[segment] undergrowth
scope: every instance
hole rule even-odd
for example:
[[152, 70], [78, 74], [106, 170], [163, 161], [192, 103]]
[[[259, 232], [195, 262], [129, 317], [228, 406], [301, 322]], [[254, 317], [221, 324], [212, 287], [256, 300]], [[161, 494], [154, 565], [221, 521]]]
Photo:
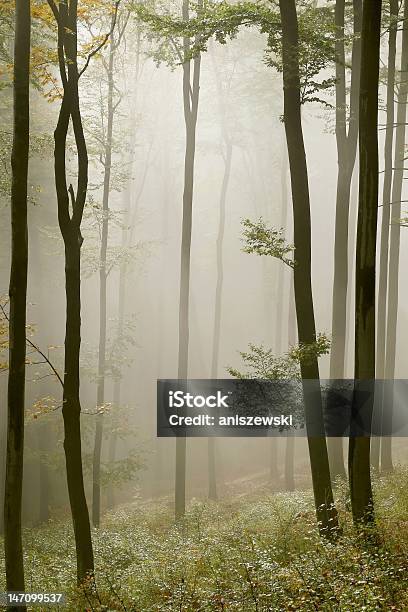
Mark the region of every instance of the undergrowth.
[[[311, 492], [271, 493], [267, 491], [217, 503], [192, 500], [182, 524], [174, 525], [170, 502], [137, 502], [105, 515], [102, 528], [93, 532], [97, 583], [80, 589], [75, 588], [75, 552], [70, 521], [52, 521], [39, 528], [26, 530], [24, 534], [26, 581], [26, 591], [45, 592], [64, 591], [68, 603], [63, 609], [75, 612], [87, 610], [137, 612], [177, 611], [181, 612], [229, 610], [251, 611], [347, 611], [408, 610], [408, 470], [400, 468], [389, 476], [375, 480], [376, 522], [378, 534], [376, 545], [368, 544], [355, 534], [347, 507], [345, 486], [338, 485], [336, 496], [343, 532], [337, 542], [321, 541], [317, 533]], [[0, 580], [0, 590], [4, 590], [4, 566]]]

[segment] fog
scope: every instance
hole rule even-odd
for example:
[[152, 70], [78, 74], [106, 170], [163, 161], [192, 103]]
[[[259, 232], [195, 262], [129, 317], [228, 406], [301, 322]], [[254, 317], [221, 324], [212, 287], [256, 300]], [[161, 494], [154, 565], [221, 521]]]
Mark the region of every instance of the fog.
[[[156, 437], [156, 380], [178, 378], [180, 260], [185, 144], [182, 67], [156, 63], [151, 56], [153, 44], [131, 22], [119, 50], [114, 85], [122, 98], [114, 115], [114, 138], [108, 248], [112, 266], [107, 278], [107, 352], [109, 364], [106, 371], [102, 463], [109, 474], [109, 444], [113, 432], [118, 434], [117, 457], [121, 478], [111, 472], [102, 483], [102, 515], [110, 508], [107, 483], [115, 483], [115, 504], [153, 498], [173, 500], [175, 441]], [[264, 63], [266, 37], [253, 28], [243, 30], [225, 46], [211, 40], [201, 60], [200, 89], [196, 137], [191, 254], [188, 378], [211, 378], [220, 200], [225, 168], [226, 136], [232, 144], [231, 170], [226, 192], [220, 334], [217, 378], [229, 378], [228, 368], [245, 369], [240, 355], [251, 343], [272, 349], [279, 356], [297, 342], [295, 324], [290, 315], [292, 270], [273, 257], [260, 257], [243, 252], [242, 220], [263, 218], [269, 227], [283, 228], [289, 244], [293, 237], [290, 183], [283, 121], [282, 75]], [[53, 172], [52, 136], [61, 100], [48, 101], [32, 87], [31, 106], [32, 131], [47, 138], [30, 160], [28, 323], [30, 340], [44, 352], [62, 374], [65, 325], [64, 251], [59, 230]], [[84, 468], [87, 497], [92, 497], [92, 453], [97, 406], [96, 393], [99, 328], [99, 279], [100, 209], [104, 175], [96, 136], [106, 120], [106, 81], [99, 56], [94, 57], [81, 81], [81, 104], [89, 153], [89, 187], [82, 228], [81, 390]], [[41, 518], [68, 514], [68, 502], [64, 472], [61, 385], [35, 350], [30, 350], [27, 372], [25, 463], [23, 513], [25, 525], [36, 524]], [[302, 114], [310, 187], [312, 223], [312, 282], [317, 331], [331, 335], [337, 160], [333, 107], [315, 102], [303, 105]], [[247, 486], [285, 490], [283, 467], [285, 442], [266, 438], [217, 439], [217, 455], [219, 495], [226, 498]], [[207, 439], [188, 439], [187, 444], [187, 498], [206, 499], [208, 492]], [[408, 332], [404, 262], [408, 256], [407, 229], [401, 229], [396, 378], [404, 378], [408, 364], [404, 349]], [[7, 295], [10, 260], [10, 210], [6, 196], [1, 199], [0, 294]], [[295, 481], [298, 488], [311, 487], [306, 439], [296, 439]], [[358, 192], [356, 166], [352, 186], [350, 224], [350, 271], [352, 268]], [[349, 299], [346, 377], [353, 377], [353, 299]], [[5, 453], [7, 373], [0, 374], [2, 449]], [[122, 343], [117, 344], [121, 266], [125, 277]], [[394, 461], [407, 463], [406, 443], [397, 439], [393, 443]], [[329, 378], [329, 354], [320, 359], [320, 377]], [[75, 157], [71, 132], [69, 144], [71, 176], [75, 179]], [[114, 405], [115, 380], [120, 382], [120, 406]], [[334, 106], [334, 94], [332, 90], [324, 93], [325, 101]], [[380, 131], [380, 171], [385, 132]], [[41, 509], [43, 491], [47, 490], [47, 510]], [[130, 470], [128, 456], [136, 460]], [[11, 113], [3, 111], [6, 124]], [[385, 99], [383, 83], [379, 98]], [[403, 200], [408, 197], [404, 183]]]

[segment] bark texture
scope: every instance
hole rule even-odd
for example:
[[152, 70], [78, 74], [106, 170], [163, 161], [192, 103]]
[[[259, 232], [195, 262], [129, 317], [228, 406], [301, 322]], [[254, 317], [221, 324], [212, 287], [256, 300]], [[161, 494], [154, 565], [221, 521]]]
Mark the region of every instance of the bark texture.
[[[60, 72], [63, 88], [63, 95], [56, 128], [54, 134], [54, 170], [57, 198], [59, 227], [64, 241], [65, 267], [66, 317], [65, 337], [63, 405], [62, 411], [64, 423], [64, 448], [68, 489], [75, 539], [77, 563], [77, 579], [79, 583], [94, 572], [94, 563], [89, 516], [84, 487], [82, 460], [80, 412], [81, 414], [79, 363], [81, 336], [81, 311], [80, 266], [81, 248], [83, 240], [80, 229], [88, 185], [88, 157], [81, 116], [78, 87], [79, 77], [77, 58], [77, 1], [71, 0], [68, 4], [60, 3], [57, 7], [52, 0], [48, 0], [58, 25], [58, 53]], [[78, 166], [76, 191], [72, 185], [67, 184], [66, 152], [68, 127], [71, 120], [73, 126]]]
[[[282, 47], [284, 94], [284, 120], [288, 151], [292, 191], [295, 254], [294, 284], [297, 324], [299, 342], [307, 345], [315, 342], [316, 336], [311, 279], [311, 227], [308, 177], [301, 118], [300, 86], [298, 40], [298, 25], [295, 0], [280, 0], [279, 4], [282, 24]], [[326, 440], [324, 434], [322, 406], [313, 407], [309, 404], [310, 398], [305, 393], [305, 407], [306, 427], [310, 424], [311, 408], [314, 414], [314, 423], [320, 431], [320, 437], [308, 437], [308, 443], [317, 520], [321, 535], [330, 535], [338, 529], [338, 519], [333, 500]], [[316, 390], [313, 401], [320, 397], [318, 361], [316, 357], [300, 362], [302, 379], [312, 379], [316, 381]]]
[[[366, 0], [363, 5], [362, 50], [359, 114], [359, 155], [360, 163], [359, 186], [359, 201], [356, 250], [356, 265], [355, 342], [355, 399], [360, 391], [360, 381], [373, 381], [375, 377], [375, 295], [376, 273], [376, 252], [378, 201], [378, 90], [381, 14], [381, 0], [370, 1]], [[371, 523], [374, 517], [370, 470], [370, 437], [358, 435], [352, 431], [349, 443], [349, 472], [351, 503], [354, 523], [358, 525]], [[368, 413], [373, 407], [373, 395], [364, 406]], [[353, 402], [353, 416], [356, 417], [357, 403]]]
[[[11, 162], [12, 167], [11, 216], [11, 232], [12, 242], [9, 293], [10, 298], [8, 408], [6, 467], [4, 502], [4, 535], [6, 586], [7, 591], [24, 591], [24, 567], [22, 543], [21, 520], [23, 476], [24, 439], [25, 379], [26, 345], [26, 309], [28, 253], [27, 204], [27, 189], [29, 146], [29, 75], [31, 19], [29, 0], [16, 0], [15, 11], [14, 67], [13, 86], [13, 141]], [[8, 610], [22, 610], [17, 606], [9, 606]]]

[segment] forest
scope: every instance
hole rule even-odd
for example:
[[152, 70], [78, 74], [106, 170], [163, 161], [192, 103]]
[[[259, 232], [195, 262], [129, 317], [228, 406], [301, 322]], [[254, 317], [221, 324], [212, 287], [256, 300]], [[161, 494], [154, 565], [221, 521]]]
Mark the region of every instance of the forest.
[[[108, 612], [205, 611], [408, 611], [408, 425], [405, 341], [408, 335], [404, 262], [408, 257], [407, 206], [408, 0], [0, 0], [0, 607], [9, 610], [55, 610]], [[300, 389], [302, 426], [244, 433], [163, 434], [159, 421], [160, 380], [218, 390], [217, 383], [241, 389]], [[328, 398], [336, 398], [336, 384], [351, 388], [349, 412], [335, 412], [348, 422], [344, 430], [327, 430]], [[244, 406], [256, 400], [249, 390]], [[171, 403], [183, 397], [171, 391]], [[215, 395], [224, 407], [227, 396]]]

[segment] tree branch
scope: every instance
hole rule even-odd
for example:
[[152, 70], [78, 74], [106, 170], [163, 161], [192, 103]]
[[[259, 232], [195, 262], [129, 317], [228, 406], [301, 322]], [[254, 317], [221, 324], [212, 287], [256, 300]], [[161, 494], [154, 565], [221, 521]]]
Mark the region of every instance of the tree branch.
[[113, 21], [109, 32], [105, 36], [101, 43], [88, 55], [87, 59], [83, 68], [79, 71], [78, 78], [79, 79], [89, 66], [90, 61], [105, 45], [111, 36], [115, 27], [120, 0], [116, 0], [115, 4]]
[[[62, 378], [50, 360], [38, 346], [36, 345], [26, 336], [26, 342], [41, 356], [42, 356], [45, 361], [49, 366], [59, 381], [63, 389], [64, 385]], [[2, 312], [5, 319], [9, 322], [9, 318], [5, 310], [4, 306], [0, 303], [0, 308]]]

